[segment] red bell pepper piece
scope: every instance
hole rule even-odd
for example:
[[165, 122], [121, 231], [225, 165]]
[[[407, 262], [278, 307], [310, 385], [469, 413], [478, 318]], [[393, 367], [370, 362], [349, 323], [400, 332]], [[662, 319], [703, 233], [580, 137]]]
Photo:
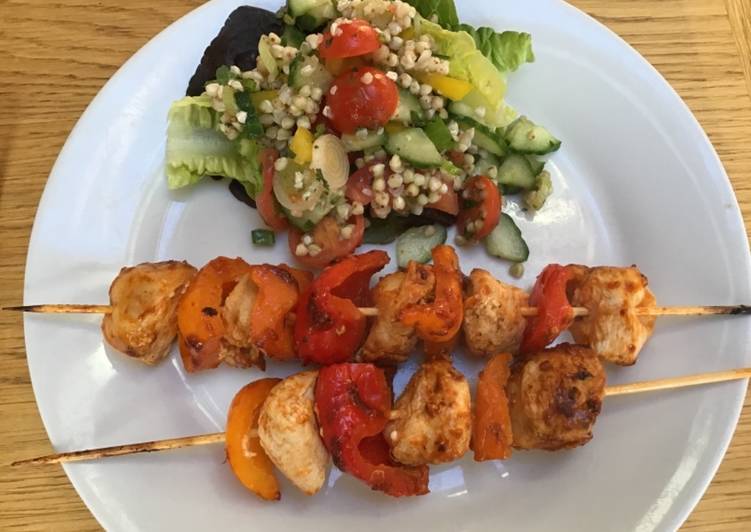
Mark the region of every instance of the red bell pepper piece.
[[549, 264], [538, 276], [536, 282], [529, 299], [529, 305], [538, 308], [537, 316], [528, 317], [520, 348], [522, 354], [533, 353], [541, 350], [554, 341], [557, 336], [571, 325], [574, 317], [573, 308], [569, 302], [567, 294], [567, 285], [571, 278], [571, 272], [569, 268], [556, 264]]
[[395, 464], [390, 457], [387, 444], [382, 434], [387, 422], [392, 403], [391, 393], [382, 370], [371, 364], [346, 363], [328, 366], [320, 370], [315, 389], [315, 406], [323, 441], [337, 467], [363, 481], [373, 489], [395, 497], [428, 494], [428, 466], [411, 467]]
[[300, 298], [297, 308], [297, 316], [295, 326], [295, 339], [298, 355], [303, 362], [312, 362], [324, 365], [342, 362], [350, 360], [365, 339], [367, 320], [359, 310], [358, 306], [367, 305], [369, 301], [369, 285], [372, 275], [383, 268], [389, 261], [388, 255], [382, 251], [372, 251], [364, 254], [349, 256], [323, 270], [321, 274]]

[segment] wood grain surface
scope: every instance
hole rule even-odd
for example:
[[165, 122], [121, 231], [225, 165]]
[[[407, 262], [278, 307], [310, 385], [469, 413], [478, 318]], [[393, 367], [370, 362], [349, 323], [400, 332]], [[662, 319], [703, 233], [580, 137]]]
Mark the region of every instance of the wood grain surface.
[[[116, 69], [143, 44], [177, 18], [202, 3], [198, 0], [130, 0], [126, 2], [83, 0], [0, 0], [0, 156], [0, 305], [22, 302], [24, 268], [28, 239], [39, 198], [57, 154], [82, 111]], [[735, 188], [747, 227], [751, 221], [751, 97], [751, 1], [745, 0], [575, 0], [574, 4], [614, 30], [646, 57], [662, 73], [690, 106], [716, 147]], [[37, 410], [26, 364], [21, 316], [0, 311], [0, 530], [96, 530], [100, 528], [79, 498], [59, 466], [13, 470], [6, 465], [12, 460], [52, 452]], [[718, 474], [683, 529], [690, 531], [749, 530], [751, 526], [751, 402], [747, 399], [740, 424]]]

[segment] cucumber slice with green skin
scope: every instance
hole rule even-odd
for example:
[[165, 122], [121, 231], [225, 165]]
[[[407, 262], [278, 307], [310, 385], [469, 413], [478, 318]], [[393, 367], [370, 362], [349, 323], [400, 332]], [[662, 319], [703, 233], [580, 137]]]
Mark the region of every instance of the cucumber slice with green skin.
[[363, 151], [381, 146], [386, 142], [386, 134], [382, 132], [369, 131], [366, 137], [360, 137], [356, 134], [341, 134], [341, 140], [347, 152]]
[[476, 122], [476, 121], [466, 117], [460, 117], [459, 121], [465, 129], [472, 128], [476, 129], [473, 141], [478, 147], [500, 157], [505, 156], [509, 151], [508, 146], [503, 136], [502, 129], [497, 133], [483, 125]]
[[496, 171], [500, 165], [500, 160], [494, 155], [488, 152], [488, 154], [478, 159], [475, 164], [474, 171], [475, 175], [484, 175], [489, 176], [490, 172], [489, 173], [490, 168], [495, 167]]
[[545, 162], [538, 159], [533, 155], [527, 155], [526, 158], [530, 165], [532, 171], [535, 176], [537, 176], [544, 170]]
[[520, 230], [511, 217], [507, 213], [502, 213], [498, 224], [488, 236], [483, 241], [487, 251], [491, 255], [518, 263], [524, 262], [528, 259], [529, 253], [529, 249], [521, 234]]
[[561, 145], [561, 141], [556, 138], [548, 131], [544, 127], [536, 125], [535, 123], [525, 117], [521, 117], [507, 127], [505, 138], [511, 149], [519, 153], [542, 155], [553, 152], [559, 149]]
[[401, 122], [408, 125], [413, 124], [419, 124], [425, 122], [425, 112], [422, 108], [417, 97], [412, 94], [408, 91], [404, 89], [399, 89], [399, 101], [395, 112], [392, 118], [392, 120]]
[[333, 80], [332, 76], [315, 56], [306, 56], [298, 55], [290, 66], [289, 85], [299, 90], [303, 85], [309, 85], [310, 88], [319, 87], [324, 93], [328, 90]]
[[295, 18], [320, 9], [323, 7], [330, 6], [333, 10], [333, 6], [331, 0], [287, 0], [288, 12]]
[[445, 243], [447, 236], [446, 228], [441, 225], [437, 224], [410, 228], [398, 237], [396, 244], [397, 263], [400, 268], [406, 268], [410, 261], [415, 261], [421, 263], [427, 263], [431, 258], [431, 252], [434, 247]]
[[522, 189], [529, 190], [535, 187], [536, 182], [534, 173], [529, 162], [523, 155], [515, 154], [510, 154], [504, 160], [498, 169], [498, 173], [497, 182], [505, 187], [518, 187]]
[[429, 138], [422, 129], [414, 128], [409, 128], [387, 136], [385, 147], [387, 152], [393, 155], [398, 155], [406, 161], [417, 167], [422, 167], [440, 166], [443, 162], [443, 158]]
[[424, 128], [425, 133], [430, 139], [438, 150], [440, 152], [453, 148], [455, 143], [447, 126], [443, 119], [438, 116], [436, 116], [426, 124]]

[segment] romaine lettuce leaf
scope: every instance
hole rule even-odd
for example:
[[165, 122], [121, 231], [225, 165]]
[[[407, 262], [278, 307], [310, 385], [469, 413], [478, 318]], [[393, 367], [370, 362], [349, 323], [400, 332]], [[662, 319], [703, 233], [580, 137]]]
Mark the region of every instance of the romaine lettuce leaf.
[[533, 62], [535, 58], [533, 54], [531, 34], [512, 31], [506, 31], [499, 33], [488, 27], [481, 27], [476, 29], [466, 24], [461, 24], [458, 29], [465, 31], [472, 36], [478, 49], [503, 73], [512, 72], [516, 70], [523, 64], [527, 62]]
[[218, 116], [211, 106], [210, 98], [205, 95], [197, 97], [187, 97], [174, 102], [169, 112], [169, 123], [167, 133], [166, 158], [166, 171], [169, 189], [180, 188], [197, 182], [204, 176], [215, 175], [233, 178], [241, 182], [250, 196], [255, 197], [263, 182], [258, 158], [259, 148], [254, 139], [244, 138], [231, 141], [222, 133], [216, 129]]
[[406, 0], [406, 2], [413, 6], [421, 16], [428, 20], [435, 22], [446, 29], [453, 30], [459, 25], [458, 17], [455, 5], [453, 0]]

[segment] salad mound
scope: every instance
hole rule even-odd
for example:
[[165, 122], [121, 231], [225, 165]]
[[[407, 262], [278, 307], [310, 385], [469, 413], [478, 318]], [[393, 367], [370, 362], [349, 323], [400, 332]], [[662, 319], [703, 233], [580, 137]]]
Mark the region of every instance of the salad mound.
[[[544, 128], [517, 113], [504, 101], [507, 74], [534, 60], [530, 34], [471, 27], [459, 23], [452, 0], [290, 0], [278, 14], [251, 7], [237, 8], [208, 48], [188, 87], [188, 95], [170, 108], [165, 169], [171, 189], [191, 185], [206, 176], [226, 177], [241, 185], [270, 230], [253, 230], [253, 242], [261, 246], [275, 243], [274, 232], [287, 229], [290, 250], [302, 264], [317, 268], [350, 253], [363, 242], [386, 243], [400, 237], [399, 247], [409, 259], [429, 261], [431, 248], [446, 239], [445, 225], [458, 224], [457, 243], [465, 245], [483, 241], [491, 254], [522, 264], [530, 253], [511, 217], [501, 213], [504, 195], [518, 194], [528, 210], [541, 210], [553, 187], [541, 156], [557, 150], [561, 143]], [[412, 226], [431, 226], [423, 230], [407, 231]]]

